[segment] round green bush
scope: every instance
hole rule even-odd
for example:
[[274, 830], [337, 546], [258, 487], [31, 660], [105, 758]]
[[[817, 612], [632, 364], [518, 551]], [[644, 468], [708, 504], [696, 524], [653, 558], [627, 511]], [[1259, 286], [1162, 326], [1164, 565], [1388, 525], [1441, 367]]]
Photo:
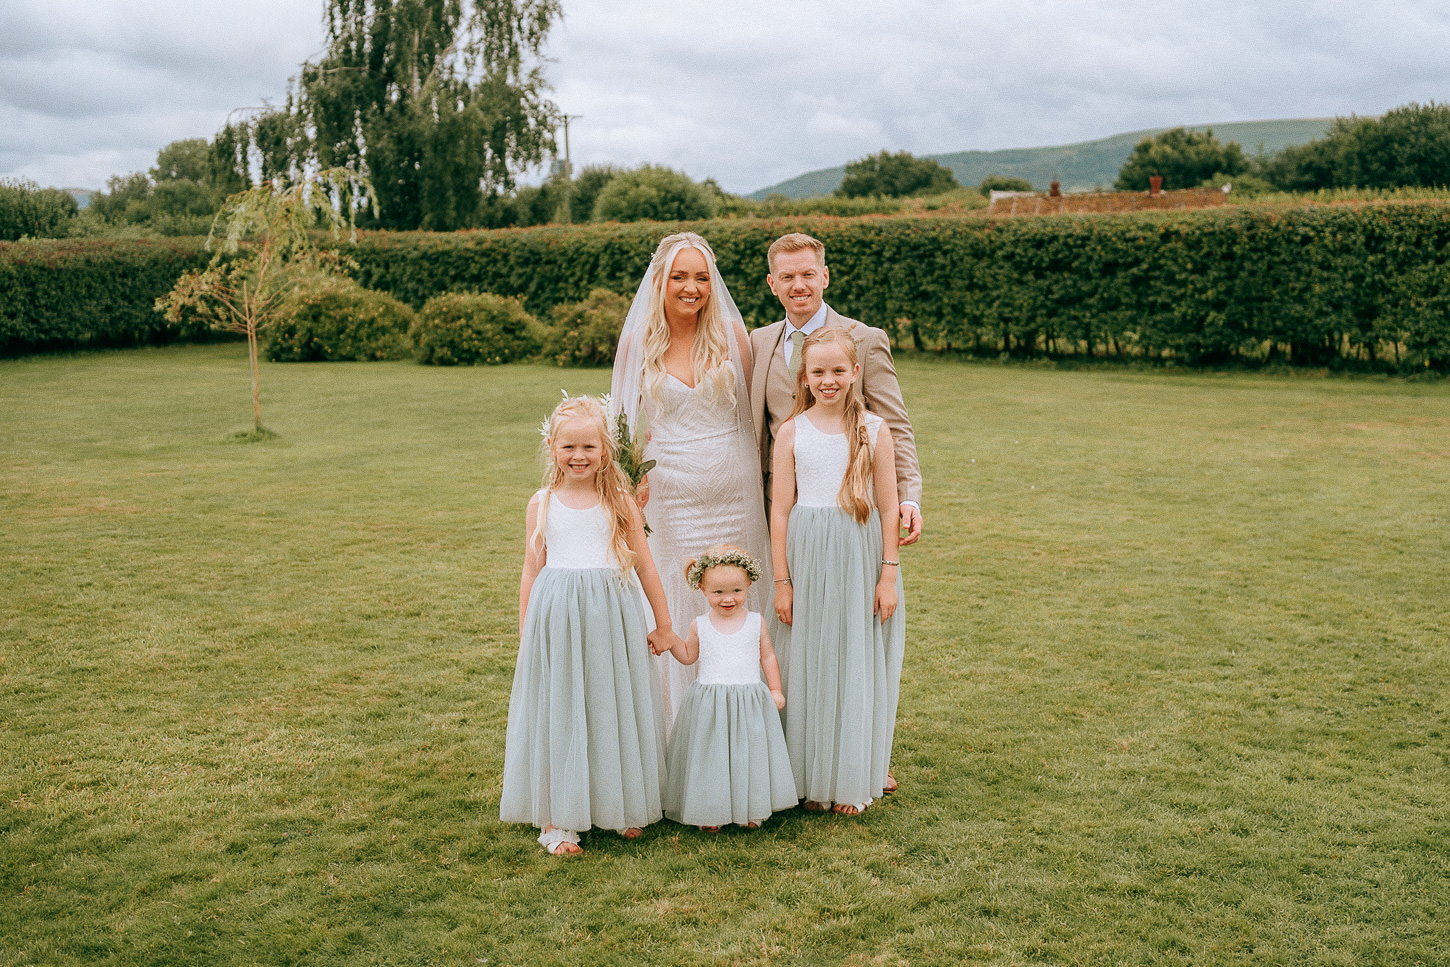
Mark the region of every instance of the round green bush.
[[601, 188], [595, 200], [592, 215], [593, 221], [687, 221], [713, 217], [716, 207], [715, 198], [706, 186], [696, 183], [685, 174], [662, 166], [645, 165], [616, 175]]
[[561, 366], [604, 366], [611, 365], [630, 301], [627, 297], [606, 289], [593, 289], [585, 300], [555, 306], [550, 313], [550, 325], [545, 345], [545, 356]]
[[545, 330], [541, 323], [526, 311], [518, 300], [488, 293], [446, 293], [427, 300], [411, 330], [419, 362], [434, 365], [463, 365], [500, 364], [530, 357], [539, 353], [545, 338]]
[[338, 276], [322, 276], [305, 283], [289, 298], [287, 306], [276, 321], [262, 332], [265, 355], [272, 361], [365, 361], [407, 358], [411, 353], [409, 330], [415, 318], [414, 310], [388, 294], [367, 289], [351, 279]]

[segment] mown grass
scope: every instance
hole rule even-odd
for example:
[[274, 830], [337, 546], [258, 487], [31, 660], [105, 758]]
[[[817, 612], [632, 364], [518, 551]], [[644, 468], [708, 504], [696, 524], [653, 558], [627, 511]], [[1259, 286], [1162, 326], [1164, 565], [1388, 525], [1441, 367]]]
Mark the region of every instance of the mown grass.
[[855, 820], [785, 813], [758, 832], [712, 836], [662, 822], [635, 844], [593, 833], [580, 860], [546, 858], [527, 830], [498, 823], [499, 772], [514, 650], [523, 504], [538, 478], [536, 427], [559, 393], [605, 390], [607, 373], [534, 366], [448, 370], [401, 364], [270, 365], [262, 377], [268, 442], [231, 442], [249, 420], [247, 373], [236, 345], [0, 362], [0, 929], [0, 964], [715, 964], [1438, 964], [1450, 954], [1450, 766], [1445, 591], [1450, 569], [1450, 386], [1380, 380], [991, 367], [915, 358], [900, 364], [927, 476], [927, 538], [904, 554], [910, 634], [896, 755], [902, 791]]

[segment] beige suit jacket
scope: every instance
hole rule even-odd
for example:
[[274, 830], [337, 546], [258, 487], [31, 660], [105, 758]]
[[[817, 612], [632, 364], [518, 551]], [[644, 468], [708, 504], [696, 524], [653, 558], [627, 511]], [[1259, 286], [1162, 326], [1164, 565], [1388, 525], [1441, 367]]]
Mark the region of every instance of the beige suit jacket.
[[[867, 409], [884, 419], [892, 434], [899, 499], [920, 502], [922, 486], [913, 433], [901, 393], [891, 353], [889, 338], [884, 331], [841, 316], [828, 306], [824, 325], [847, 329], [856, 345], [861, 375], [853, 391], [862, 394]], [[781, 347], [786, 332], [786, 321], [782, 320], [749, 333], [753, 360], [751, 387], [751, 407], [768, 495], [773, 441], [780, 426], [789, 416], [794, 406], [794, 389]]]

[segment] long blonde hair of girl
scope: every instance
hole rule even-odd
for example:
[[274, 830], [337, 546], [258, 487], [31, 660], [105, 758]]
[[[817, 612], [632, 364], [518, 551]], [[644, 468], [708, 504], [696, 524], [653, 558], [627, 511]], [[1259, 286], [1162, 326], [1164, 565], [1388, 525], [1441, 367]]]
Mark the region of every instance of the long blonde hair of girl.
[[682, 232], [665, 237], [658, 245], [651, 260], [652, 279], [644, 341], [644, 387], [657, 400], [661, 382], [666, 374], [663, 357], [670, 344], [670, 332], [663, 308], [664, 291], [674, 259], [683, 249], [693, 247], [704, 255], [709, 271], [712, 292], [697, 316], [697, 325], [692, 350], [692, 366], [695, 383], [704, 386], [706, 394], [715, 402], [727, 397], [734, 403], [734, 379], [729, 358], [729, 335], [716, 292], [721, 283], [714, 253], [706, 240], [694, 232]]
[[[853, 385], [846, 399], [843, 419], [848, 445], [848, 464], [838, 496], [838, 506], [859, 522], [867, 522], [874, 505], [874, 470], [872, 441], [865, 419], [865, 405], [859, 389]], [[843, 351], [853, 369], [858, 363], [858, 355], [854, 341], [846, 330], [835, 327], [821, 327], [804, 339], [801, 349], [802, 357], [797, 379], [796, 402], [790, 418], [794, 418], [817, 403], [807, 383], [807, 359], [814, 348], [833, 345]]]
[[[622, 573], [634, 567], [636, 556], [629, 547], [627, 537], [634, 512], [635, 500], [625, 476], [618, 463], [615, 440], [609, 432], [605, 409], [599, 400], [586, 396], [565, 398], [558, 404], [547, 421], [543, 448], [546, 464], [543, 485], [544, 492], [552, 492], [565, 476], [554, 458], [553, 443], [562, 425], [575, 421], [587, 421], [599, 434], [602, 441], [601, 466], [595, 477], [595, 488], [610, 521], [610, 546]], [[538, 509], [535, 528], [529, 539], [537, 551], [544, 551], [549, 500], [542, 500]]]

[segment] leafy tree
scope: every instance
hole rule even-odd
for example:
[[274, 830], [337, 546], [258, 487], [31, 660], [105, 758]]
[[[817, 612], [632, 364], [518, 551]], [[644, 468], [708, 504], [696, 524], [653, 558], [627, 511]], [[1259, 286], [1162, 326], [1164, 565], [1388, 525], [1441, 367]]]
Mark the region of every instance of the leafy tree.
[[625, 170], [613, 165], [590, 165], [582, 169], [572, 181], [570, 198], [573, 220], [578, 221], [587, 221], [591, 216], [599, 194], [607, 184]]
[[919, 159], [904, 151], [895, 153], [883, 152], [848, 163], [842, 183], [835, 191], [836, 196], [852, 198], [872, 196], [889, 197], [901, 197], [937, 194], [960, 187], [950, 169], [931, 159]]
[[646, 165], [616, 175], [599, 191], [593, 210], [593, 220], [622, 222], [643, 220], [682, 221], [709, 218], [714, 214], [716, 205], [715, 195], [705, 186], [695, 182], [683, 173], [661, 166]]
[[1372, 189], [1407, 187], [1440, 187], [1450, 185], [1450, 104], [1422, 104], [1412, 103], [1393, 109], [1380, 118], [1339, 117], [1324, 138], [1284, 149], [1266, 163], [1264, 176], [1281, 190], [1300, 191], [1354, 187]]
[[1113, 187], [1119, 190], [1148, 190], [1150, 176], [1157, 175], [1163, 177], [1163, 187], [1177, 189], [1196, 187], [1217, 173], [1231, 177], [1249, 169], [1249, 161], [1238, 142], [1221, 143], [1211, 130], [1200, 132], [1178, 127], [1139, 141], [1120, 170]]
[[283, 109], [269, 111], [224, 129], [223, 136], [234, 158], [243, 159], [254, 150], [261, 158], [263, 177], [317, 167], [343, 166], [367, 176], [376, 187], [379, 205], [371, 220], [384, 228], [449, 230], [474, 224], [486, 194], [514, 189], [514, 174], [541, 161], [552, 148], [558, 110], [548, 99], [539, 61], [550, 25], [560, 14], [560, 0], [326, 0], [327, 51], [316, 63], [304, 63]]
[[65, 234], [66, 226], [77, 213], [78, 203], [69, 193], [56, 189], [41, 189], [32, 181], [0, 178], [0, 240], [11, 241], [27, 236], [34, 238], [53, 237]]
[[157, 162], [148, 173], [137, 172], [108, 178], [106, 192], [95, 194], [85, 218], [115, 226], [140, 226], [163, 235], [201, 234], [206, 231], [212, 217], [231, 187], [241, 188], [227, 169], [217, 166], [212, 144], [203, 139], [187, 139], [170, 143], [158, 152]]
[[335, 251], [316, 248], [310, 235], [320, 224], [336, 238], [346, 229], [355, 240], [354, 219], [359, 207], [375, 203], [371, 186], [349, 170], [333, 168], [308, 176], [287, 187], [265, 184], [229, 196], [216, 216], [207, 244], [217, 249], [205, 270], [184, 272], [170, 293], [156, 300], [155, 309], [175, 323], [190, 315], [222, 330], [246, 334], [251, 366], [255, 440], [272, 435], [261, 423], [258, 333], [277, 318], [286, 301], [303, 281], [336, 271], [341, 258]]
[[1013, 177], [996, 175], [990, 175], [984, 178], [978, 187], [978, 192], [984, 197], [989, 197], [992, 191], [1029, 192], [1033, 190], [1032, 184], [1025, 179]]
[[195, 138], [171, 142], [158, 152], [156, 165], [150, 171], [151, 178], [157, 183], [182, 180], [204, 185], [212, 183], [213, 175], [210, 144], [205, 139]]

